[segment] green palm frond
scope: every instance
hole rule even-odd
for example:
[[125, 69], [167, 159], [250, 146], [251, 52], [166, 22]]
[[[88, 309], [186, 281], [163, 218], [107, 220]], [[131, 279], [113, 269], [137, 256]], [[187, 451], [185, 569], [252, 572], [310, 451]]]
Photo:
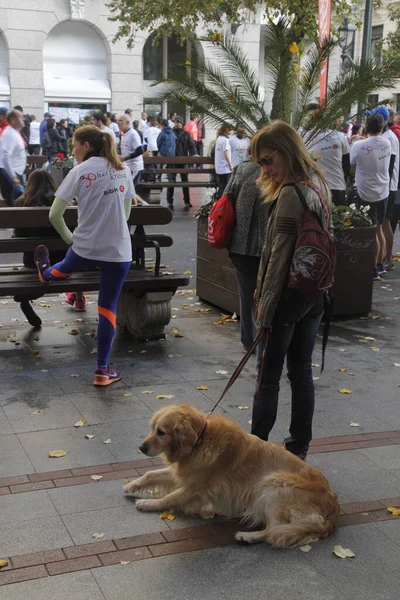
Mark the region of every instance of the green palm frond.
[[[357, 102], [363, 102], [367, 96], [375, 90], [383, 88], [394, 88], [400, 73], [400, 56], [392, 56], [383, 60], [378, 66], [371, 61], [366, 61], [352, 68], [349, 72], [338, 77], [328, 87], [325, 107], [308, 115], [303, 121], [303, 133], [307, 138], [307, 142], [311, 142], [318, 134], [330, 128], [336, 119], [343, 114], [344, 107], [348, 107]], [[362, 116], [354, 114], [353, 118]]]
[[270, 75], [273, 98], [271, 114], [271, 119], [279, 119], [290, 122], [294, 98], [294, 88], [296, 81], [294, 74], [293, 54], [288, 50], [290, 45], [293, 40], [289, 20], [284, 17], [275, 23], [271, 21], [267, 26], [265, 35], [266, 49], [266, 62]]
[[295, 114], [293, 121], [293, 126], [299, 129], [303, 126], [303, 121], [307, 114], [307, 107], [314, 101], [320, 82], [320, 73], [324, 62], [330, 58], [338, 43], [332, 37], [321, 43], [315, 42], [308, 51], [304, 63], [301, 68], [299, 81]]

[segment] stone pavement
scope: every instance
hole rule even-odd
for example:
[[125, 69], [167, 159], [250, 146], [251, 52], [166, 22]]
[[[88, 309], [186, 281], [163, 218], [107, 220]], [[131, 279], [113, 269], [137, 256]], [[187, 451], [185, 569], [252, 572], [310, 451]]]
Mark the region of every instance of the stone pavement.
[[[96, 297], [90, 296], [87, 313], [78, 315], [57, 296], [47, 296], [36, 303], [44, 324], [39, 332], [31, 330], [11, 298], [0, 299], [0, 558], [8, 558], [11, 564], [0, 572], [1, 600], [117, 600], [173, 598], [177, 600], [267, 599], [276, 600], [398, 600], [399, 595], [400, 517], [393, 517], [386, 508], [400, 505], [400, 360], [398, 308], [400, 301], [400, 265], [375, 287], [374, 319], [337, 321], [332, 326], [324, 374], [315, 367], [317, 398], [313, 444], [308, 461], [323, 471], [338, 494], [342, 508], [341, 528], [328, 539], [312, 545], [312, 551], [270, 549], [266, 544], [249, 547], [239, 546], [232, 540], [238, 524], [215, 519], [211, 522], [177, 515], [175, 521], [161, 520], [159, 514], [139, 513], [121, 490], [124, 478], [136, 477], [159, 463], [139, 455], [137, 448], [147, 433], [150, 416], [159, 408], [173, 402], [189, 402], [207, 412], [212, 406], [242, 356], [238, 323], [214, 326], [220, 311], [193, 312], [204, 309], [194, 291], [195, 222], [177, 208], [173, 221], [175, 248], [163, 252], [164, 260], [172, 268], [193, 270], [192, 287], [173, 298], [173, 316], [166, 341], [137, 344], [120, 332], [115, 342], [113, 359], [124, 375], [122, 381], [105, 390], [92, 388], [96, 341], [91, 335], [96, 325]], [[219, 409], [249, 430], [255, 363], [253, 358]], [[288, 381], [283, 376], [279, 416], [272, 437], [278, 442], [286, 435], [290, 412]], [[331, 554], [335, 544], [351, 549], [357, 558], [342, 560]], [[66, 457], [49, 459], [49, 450], [66, 450]], [[182, 339], [171, 336], [173, 327], [184, 333]], [[320, 342], [315, 351], [315, 365], [320, 363]], [[81, 417], [87, 420], [85, 427], [73, 427]], [[156, 395], [173, 395], [173, 399], [157, 399]], [[353, 393], [341, 394], [343, 387]], [[103, 476], [98, 482], [91, 475]], [[202, 384], [209, 389], [196, 390]]]

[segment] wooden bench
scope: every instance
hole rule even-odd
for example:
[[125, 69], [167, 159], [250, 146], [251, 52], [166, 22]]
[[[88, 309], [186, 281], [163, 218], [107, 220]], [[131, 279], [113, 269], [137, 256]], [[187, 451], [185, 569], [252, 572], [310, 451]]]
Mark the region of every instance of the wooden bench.
[[29, 174], [34, 171], [34, 170], [43, 168], [46, 163], [48, 162], [48, 156], [38, 155], [27, 156], [27, 165], [25, 170], [25, 174], [28, 179]]
[[[171, 247], [173, 241], [171, 237], [162, 233], [146, 234], [144, 227], [150, 225], [165, 225], [171, 222], [172, 214], [167, 207], [144, 206], [133, 207], [128, 223], [131, 229], [131, 236], [133, 255], [132, 267], [129, 272], [119, 299], [117, 311], [117, 324], [139, 340], [165, 338], [164, 328], [171, 320], [171, 299], [177, 288], [189, 284], [189, 277], [177, 274], [165, 275], [160, 271], [161, 247]], [[53, 282], [47, 287], [39, 282], [36, 270], [26, 268], [20, 265], [0, 265], [0, 296], [24, 296], [28, 298], [39, 297], [48, 293], [62, 293], [68, 291], [98, 291], [100, 286], [100, 271], [84, 271], [75, 273], [65, 280]], [[52, 229], [49, 219], [49, 209], [42, 207], [33, 208], [0, 208], [0, 228], [12, 229], [16, 228], [27, 229], [47, 228]], [[41, 239], [34, 236], [25, 238], [10, 237], [0, 240], [0, 255], [34, 251], [37, 245], [43, 243], [52, 251], [66, 251], [68, 247], [53, 229], [55, 236]], [[68, 207], [65, 213], [65, 220], [68, 226], [77, 227], [77, 207]], [[155, 266], [151, 269], [146, 268], [145, 255], [145, 248], [155, 249]]]
[[[210, 176], [214, 171], [214, 160], [210, 157], [202, 157], [186, 156], [182, 157], [144, 156], [144, 162], [145, 168], [143, 172], [143, 177], [167, 174], [194, 174], [197, 176], [207, 176], [203, 179], [194, 181], [183, 182], [179, 181], [174, 182], [164, 181], [141, 181], [139, 188], [141, 197], [148, 202], [156, 204], [160, 203], [160, 193], [163, 188], [218, 188], [216, 181], [210, 181]], [[210, 165], [210, 168], [196, 168], [196, 166]], [[183, 167], [178, 165], [186, 165]], [[177, 165], [176, 167], [170, 165]]]

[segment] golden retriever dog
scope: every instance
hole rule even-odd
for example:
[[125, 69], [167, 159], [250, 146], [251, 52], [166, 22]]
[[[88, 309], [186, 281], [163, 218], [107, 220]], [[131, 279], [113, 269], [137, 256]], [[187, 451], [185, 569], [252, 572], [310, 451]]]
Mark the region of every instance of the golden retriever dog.
[[208, 518], [218, 515], [230, 518], [241, 518], [252, 526], [263, 526], [261, 531], [237, 532], [236, 539], [242, 542], [253, 543], [265, 541], [276, 547], [288, 547], [313, 542], [333, 532], [339, 520], [339, 504], [326, 479], [321, 473], [277, 444], [265, 442], [253, 435], [244, 432], [238, 424], [229, 418], [213, 414], [206, 416], [191, 405], [174, 405], [159, 410], [151, 419], [151, 431], [140, 447], [141, 452], [151, 457], [162, 454], [168, 466], [149, 472], [124, 486], [125, 493], [132, 495], [141, 490], [149, 493], [153, 497], [136, 500], [136, 508], [143, 511], [179, 511]]

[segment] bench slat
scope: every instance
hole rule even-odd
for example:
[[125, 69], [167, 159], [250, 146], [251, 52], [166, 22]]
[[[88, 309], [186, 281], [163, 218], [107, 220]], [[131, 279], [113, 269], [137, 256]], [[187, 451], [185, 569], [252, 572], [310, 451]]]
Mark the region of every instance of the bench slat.
[[214, 169], [200, 169], [202, 170], [191, 168], [154, 168], [152, 169], [144, 169], [143, 172], [145, 174], [164, 174], [173, 173], [178, 174], [182, 173], [199, 175], [208, 174], [214, 173]]
[[[0, 208], [0, 228], [41, 228], [52, 227], [49, 223], [49, 208], [45, 207], [29, 207], [25, 208], [15, 207], [11, 208], [10, 207]], [[145, 225], [164, 225], [170, 223], [172, 219], [172, 213], [169, 208], [161, 206], [141, 206], [132, 208], [128, 223], [130, 226]], [[72, 227], [76, 226], [78, 213], [76, 207], [71, 206], [66, 209], [64, 216], [67, 225]]]
[[212, 157], [209, 156], [205, 157], [185, 156], [183, 157], [155, 156], [147, 156], [143, 156], [145, 166], [147, 164], [210, 164], [214, 165], [214, 161]]
[[202, 182], [178, 182], [174, 183], [168, 182], [141, 182], [140, 186], [144, 188], [169, 188], [176, 187], [180, 188], [187, 187], [192, 188], [213, 187], [215, 188], [219, 186], [216, 182], [212, 183], [208, 181]]
[[[66, 250], [70, 247], [65, 244], [61, 238], [57, 237], [58, 238], [47, 238], [39, 241], [38, 238], [16, 238], [0, 239], [0, 254], [6, 254], [24, 252], [33, 252], [40, 243], [44, 243], [50, 251], [59, 251]], [[160, 247], [172, 247], [173, 241], [171, 237], [165, 234], [151, 234], [144, 237], [136, 235], [131, 235], [132, 248], [153, 248], [152, 240], [159, 243]]]

